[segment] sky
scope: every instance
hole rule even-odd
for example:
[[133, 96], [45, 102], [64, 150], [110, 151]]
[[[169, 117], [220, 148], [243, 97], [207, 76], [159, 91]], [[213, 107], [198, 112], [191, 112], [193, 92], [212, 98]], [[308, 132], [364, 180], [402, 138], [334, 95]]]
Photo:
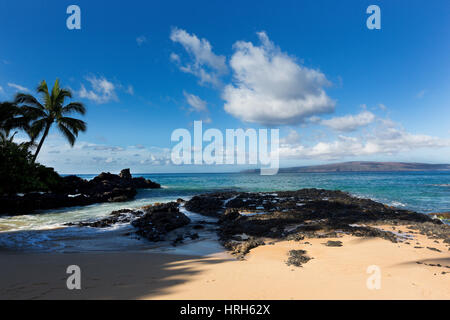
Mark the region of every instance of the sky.
[[[116, 172], [128, 166], [137, 173], [168, 172], [213, 172], [242, 170], [247, 166], [203, 165], [173, 165], [169, 154], [176, 143], [171, 141], [171, 133], [178, 128], [193, 129], [194, 121], [203, 121], [203, 128], [231, 129], [266, 128], [280, 130], [280, 163], [282, 167], [359, 160], [449, 163], [450, 155], [450, 40], [450, 1], [366, 1], [362, 0], [328, 1], [146, 1], [22, 0], [0, 2], [0, 101], [12, 100], [17, 91], [36, 94], [36, 86], [44, 78], [51, 86], [58, 77], [62, 86], [73, 91], [73, 101], [81, 101], [87, 106], [87, 114], [82, 119], [87, 122], [88, 131], [79, 134], [75, 147], [71, 147], [54, 127], [51, 131], [37, 160], [63, 173], [97, 173], [101, 171]], [[81, 10], [81, 30], [69, 30], [66, 25], [68, 6], [76, 4]], [[374, 4], [380, 7], [381, 29], [369, 29], [366, 24], [368, 6]], [[17, 141], [26, 140], [25, 134], [18, 134]]]

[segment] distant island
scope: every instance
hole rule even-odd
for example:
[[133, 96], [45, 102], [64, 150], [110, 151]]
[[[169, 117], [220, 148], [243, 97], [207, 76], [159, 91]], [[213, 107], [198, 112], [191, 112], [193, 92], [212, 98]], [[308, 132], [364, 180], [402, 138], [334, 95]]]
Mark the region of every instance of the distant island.
[[[322, 165], [281, 168], [279, 170], [280, 173], [303, 173], [348, 172], [391, 172], [414, 171], [450, 171], [450, 164], [435, 164], [419, 163], [397, 162], [383, 162], [361, 161], [352, 161], [350, 162], [346, 162]], [[259, 169], [242, 170], [243, 173], [259, 173]]]

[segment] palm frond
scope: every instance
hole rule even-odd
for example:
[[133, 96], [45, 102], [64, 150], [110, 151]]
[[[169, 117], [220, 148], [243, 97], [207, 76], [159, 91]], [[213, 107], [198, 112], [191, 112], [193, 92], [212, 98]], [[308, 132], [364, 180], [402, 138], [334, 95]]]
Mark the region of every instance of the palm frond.
[[42, 118], [42, 119], [37, 120], [32, 123], [28, 131], [29, 134], [33, 142], [42, 132], [43, 132], [48, 124], [48, 122], [46, 118]]
[[63, 115], [73, 113], [73, 112], [78, 113], [82, 115], [85, 115], [86, 111], [86, 109], [84, 105], [82, 103], [78, 102], [72, 102], [62, 108], [62, 110], [61, 114]]
[[48, 108], [50, 107], [52, 103], [51, 98], [46, 81], [44, 80], [42, 80], [37, 89], [37, 92], [43, 94], [44, 104], [46, 108]]
[[76, 136], [72, 133], [70, 129], [67, 128], [65, 124], [61, 123], [58, 123], [58, 128], [68, 141], [71, 145], [72, 146], [75, 144]]
[[31, 120], [36, 120], [34, 119], [48, 117], [48, 115], [46, 111], [32, 106], [25, 105], [21, 105], [20, 107], [21, 113], [23, 116], [27, 117]]
[[27, 130], [29, 126], [28, 125], [31, 120], [23, 111], [21, 107], [19, 107], [13, 103], [9, 102], [0, 103], [0, 128], [8, 135], [10, 130], [15, 129], [20, 129]]
[[19, 93], [15, 96], [14, 103], [18, 105], [23, 104], [29, 105], [32, 107], [33, 107], [37, 108], [41, 110], [45, 110], [45, 107], [33, 96], [29, 94]]
[[83, 132], [87, 130], [86, 123], [83, 121], [78, 119], [67, 117], [62, 117], [57, 120], [58, 124], [62, 124], [63, 125], [74, 133], [75, 136], [77, 136], [79, 132]]

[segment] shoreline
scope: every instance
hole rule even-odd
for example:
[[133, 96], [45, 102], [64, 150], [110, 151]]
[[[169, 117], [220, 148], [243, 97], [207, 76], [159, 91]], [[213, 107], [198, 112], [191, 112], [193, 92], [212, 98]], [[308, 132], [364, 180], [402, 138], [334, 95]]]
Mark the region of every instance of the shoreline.
[[[0, 263], [4, 272], [0, 276], [0, 299], [238, 299], [450, 299], [450, 247], [449, 226], [422, 214], [387, 206], [368, 199], [360, 199], [343, 192], [318, 189], [304, 189], [295, 191], [256, 192], [220, 192], [194, 196], [189, 200], [150, 205], [136, 210], [122, 209], [102, 218], [70, 225], [92, 231], [129, 224], [128, 229], [121, 231], [108, 246], [113, 250], [102, 250], [98, 235], [88, 236], [78, 233], [79, 241], [70, 245], [75, 251], [38, 253], [0, 249]], [[68, 265], [78, 265], [82, 273], [82, 289], [70, 291], [66, 287]], [[373, 265], [380, 270], [381, 288], [373, 290], [366, 285]], [[78, 252], [86, 241], [97, 251]], [[118, 251], [116, 245], [124, 245], [128, 240], [132, 245]], [[138, 250], [133, 250], [135, 243], [144, 245]], [[107, 241], [110, 234], [101, 232]]]
[[[437, 244], [421, 235], [415, 235], [425, 249], [417, 249], [404, 244], [395, 244], [379, 238], [370, 239], [347, 236], [337, 239], [343, 242], [343, 247], [329, 247], [322, 244], [329, 239], [309, 239], [305, 242], [281, 241], [253, 249], [244, 260], [240, 261], [220, 254], [197, 256], [160, 253], [138, 252], [66, 254], [25, 254], [0, 252], [0, 262], [4, 270], [0, 278], [0, 299], [204, 299], [238, 299], [394, 299], [450, 299], [450, 255], [426, 249], [426, 245], [445, 249], [444, 244]], [[82, 274], [82, 289], [70, 291], [66, 287], [67, 275], [64, 270], [71, 264], [79, 264]], [[304, 249], [314, 258], [301, 267], [286, 266], [288, 251], [294, 249]], [[378, 265], [381, 271], [381, 289], [369, 290], [366, 284], [369, 275], [366, 268], [371, 265]]]

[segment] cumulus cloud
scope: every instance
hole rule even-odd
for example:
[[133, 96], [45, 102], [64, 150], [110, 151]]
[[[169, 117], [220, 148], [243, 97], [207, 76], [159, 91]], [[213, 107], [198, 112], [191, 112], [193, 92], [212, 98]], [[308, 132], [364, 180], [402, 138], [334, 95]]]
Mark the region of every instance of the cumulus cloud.
[[354, 131], [360, 128], [368, 125], [375, 120], [375, 115], [370, 112], [365, 110], [360, 113], [356, 115], [348, 115], [341, 117], [336, 117], [326, 120], [322, 120], [320, 123], [336, 131], [341, 132], [349, 132]]
[[296, 130], [291, 129], [288, 134], [288, 135], [280, 139], [280, 144], [289, 145], [296, 145], [300, 143], [300, 136]]
[[412, 151], [418, 149], [424, 149], [450, 147], [450, 140], [421, 134], [415, 134], [408, 132], [396, 123], [388, 119], [380, 119], [370, 132], [358, 136], [338, 135], [337, 138], [331, 141], [321, 141], [309, 145], [298, 143], [289, 143], [285, 140], [281, 139], [282, 143], [280, 146], [280, 156], [284, 158], [307, 159], [317, 159], [334, 160], [347, 157], [360, 156], [368, 156], [378, 154], [396, 154], [402, 152]]
[[215, 54], [209, 41], [204, 38], [200, 39], [194, 34], [190, 34], [182, 29], [174, 28], [171, 33], [170, 38], [173, 42], [181, 44], [190, 57], [190, 61], [183, 65], [179, 56], [173, 52], [171, 55], [171, 60], [180, 64], [180, 70], [187, 73], [190, 73], [198, 77], [201, 84], [208, 84], [218, 85], [220, 82], [219, 77], [227, 72], [226, 60], [224, 56], [220, 56]]
[[177, 63], [181, 63], [181, 59], [180, 59], [179, 55], [176, 55], [178, 54], [172, 52], [170, 55], [170, 60], [173, 62]]
[[89, 76], [85, 78], [91, 84], [91, 90], [86, 89], [84, 84], [81, 85], [81, 88], [78, 94], [81, 98], [85, 98], [99, 104], [104, 104], [113, 101], [118, 101], [116, 90], [116, 85], [112, 82], [103, 77]]
[[[68, 172], [68, 170], [81, 170], [82, 173], [91, 172], [98, 172], [108, 170], [118, 171], [126, 167], [137, 168], [144, 168], [150, 166], [158, 166], [170, 164], [170, 149], [166, 148], [152, 147], [146, 147], [141, 145], [119, 146], [93, 143], [79, 140], [72, 148], [60, 135], [49, 135], [38, 158], [39, 162], [49, 165], [63, 171]], [[54, 153], [61, 153], [66, 157], [64, 161], [60, 156], [56, 157]]]
[[380, 103], [381, 104], [378, 104], [379, 109], [383, 111], [386, 111], [387, 109], [387, 108], [384, 104]]
[[271, 42], [265, 32], [257, 33], [261, 43], [258, 47], [249, 42], [239, 41], [234, 44], [234, 53], [230, 62], [233, 73], [234, 83], [226, 86], [221, 97], [225, 100], [225, 110], [232, 115], [244, 121], [269, 125], [298, 124], [308, 117], [319, 114], [329, 113], [334, 110], [335, 102], [328, 97], [324, 89], [329, 83], [324, 74], [319, 71], [302, 66], [292, 57], [283, 52]]
[[138, 46], [142, 46], [143, 44], [147, 42], [147, 40], [146, 36], [140, 35], [142, 36], [140, 36], [136, 38], [136, 43], [137, 41]]
[[187, 93], [188, 92], [183, 92], [184, 95], [188, 104], [191, 106], [191, 111], [201, 112], [205, 112], [208, 111], [207, 106], [207, 102], [203, 100], [199, 97], [193, 94]]
[[26, 92], [30, 92], [31, 91], [27, 88], [23, 86], [13, 83], [8, 83], [8, 86], [13, 88], [17, 90], [18, 91]]

